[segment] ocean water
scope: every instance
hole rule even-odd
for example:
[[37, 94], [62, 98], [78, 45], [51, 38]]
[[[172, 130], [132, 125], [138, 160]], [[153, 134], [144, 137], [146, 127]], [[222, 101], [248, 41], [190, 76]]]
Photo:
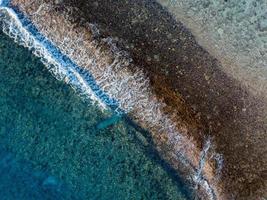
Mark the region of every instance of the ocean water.
[[87, 101], [83, 100], [67, 85], [55, 79], [47, 70], [39, 60], [26, 49], [17, 45], [6, 36], [0, 33], [0, 194], [1, 200], [56, 199], [167, 199], [183, 200], [188, 198], [188, 192], [179, 177], [157, 154], [147, 134], [125, 118], [112, 117], [112, 114], [106, 111], [102, 111], [96, 106]]

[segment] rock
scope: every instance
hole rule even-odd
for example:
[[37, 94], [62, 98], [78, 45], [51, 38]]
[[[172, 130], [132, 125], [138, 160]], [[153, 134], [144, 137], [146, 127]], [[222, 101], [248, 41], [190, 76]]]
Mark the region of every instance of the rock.
[[63, 3], [63, 0], [55, 0], [55, 4], [59, 4]]
[[267, 18], [265, 19], [261, 21], [260, 20], [259, 27], [260, 31], [267, 31]]
[[218, 32], [220, 36], [222, 36], [224, 32], [225, 31], [221, 28], [218, 28], [217, 32]]
[[50, 176], [46, 178], [43, 182], [43, 186], [53, 186], [57, 185], [57, 181], [54, 177]]

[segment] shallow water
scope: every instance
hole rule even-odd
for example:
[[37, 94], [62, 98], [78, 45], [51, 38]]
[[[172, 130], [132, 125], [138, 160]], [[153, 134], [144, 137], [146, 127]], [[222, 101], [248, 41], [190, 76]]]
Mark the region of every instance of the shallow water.
[[115, 123], [107, 128], [105, 119], [110, 117], [111, 113], [103, 112], [96, 106], [82, 99], [68, 86], [62, 82], [55, 80], [38, 59], [25, 49], [16, 45], [6, 36], [0, 33], [0, 171], [0, 193], [1, 199], [125, 199], [172, 199], [181, 200], [186, 199], [185, 188], [167, 165], [156, 155], [148, 140], [123, 118], [116, 118]]

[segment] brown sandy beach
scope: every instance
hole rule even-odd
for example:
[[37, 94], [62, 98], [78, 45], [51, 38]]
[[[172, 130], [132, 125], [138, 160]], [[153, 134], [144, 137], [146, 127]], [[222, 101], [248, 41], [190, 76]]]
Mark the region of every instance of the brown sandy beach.
[[[201, 170], [201, 178], [207, 181], [218, 199], [263, 199], [267, 194], [266, 188], [267, 146], [267, 103], [265, 99], [252, 93], [238, 81], [230, 77], [221, 69], [220, 58], [215, 58], [198, 44], [194, 37], [183, 24], [174, 19], [160, 4], [152, 1], [130, 1], [126, 0], [115, 2], [107, 0], [99, 1], [39, 1], [15, 0], [11, 2], [25, 13], [41, 31], [58, 46], [63, 35], [76, 38], [81, 32], [86, 40], [79, 48], [86, 48], [89, 57], [93, 57], [102, 70], [93, 72], [98, 76], [105, 70], [106, 64], [110, 65], [116, 56], [112, 50], [112, 47], [128, 53], [119, 58], [120, 63], [127, 63], [131, 57], [130, 64], [125, 64], [116, 73], [122, 77], [123, 70], [127, 75], [148, 76], [149, 84], [141, 84], [142, 87], [149, 86], [151, 90], [142, 90], [149, 96], [149, 100], [159, 105], [157, 111], [166, 121], [174, 124], [173, 130], [177, 130], [188, 143], [182, 147], [177, 147], [181, 143], [172, 143], [175, 135], [169, 136], [169, 130], [156, 125], [157, 113], [149, 113], [149, 106], [143, 105], [135, 107], [129, 113], [139, 124], [151, 131], [153, 138], [158, 146], [159, 151], [166, 160], [186, 178], [191, 177], [196, 171]], [[198, 192], [201, 199], [208, 199], [207, 192], [200, 184]], [[203, 154], [209, 137], [211, 141], [211, 147]], [[111, 45], [105, 38], [118, 38]], [[76, 48], [75, 44], [67, 43], [66, 49]], [[129, 82], [129, 87], [135, 87], [139, 82]], [[199, 161], [204, 158], [205, 164], [201, 167]], [[188, 158], [185, 163], [180, 162], [183, 157]], [[76, 49], [78, 54], [83, 55], [81, 49]], [[181, 150], [182, 155], [175, 157], [180, 152], [176, 150]], [[73, 57], [79, 59], [74, 51]], [[193, 180], [187, 179], [191, 183], [196, 184]], [[84, 58], [83, 63], [88, 62]], [[139, 114], [143, 112], [145, 117]], [[89, 70], [93, 69], [88, 66]], [[219, 162], [223, 161], [223, 165]]]

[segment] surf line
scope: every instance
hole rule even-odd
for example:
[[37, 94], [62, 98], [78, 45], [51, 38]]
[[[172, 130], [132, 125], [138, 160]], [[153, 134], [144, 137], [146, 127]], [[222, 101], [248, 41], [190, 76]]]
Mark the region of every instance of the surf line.
[[[92, 74], [87, 70], [82, 68], [66, 55], [57, 47], [43, 35], [39, 32], [32, 22], [21, 12], [15, 8], [9, 7], [7, 0], [0, 0], [0, 25], [5, 33], [12, 38], [19, 44], [32, 50], [33, 54], [41, 58], [41, 60], [52, 74], [59, 80], [63, 80], [77, 91], [79, 95], [98, 103], [102, 109], [109, 109], [119, 115], [123, 115], [126, 111], [119, 107], [119, 102], [115, 99], [112, 98], [104, 92], [96, 82]], [[207, 180], [203, 176], [196, 181], [203, 183], [202, 185], [209, 195], [211, 199], [216, 199], [216, 195], [214, 193]], [[112, 121], [105, 121], [105, 123], [100, 124], [99, 128], [104, 127]], [[189, 167], [198, 174], [193, 165]]]
[[57, 79], [65, 82], [71, 86], [82, 97], [92, 101], [93, 103], [97, 103], [101, 109], [109, 109], [113, 112], [118, 115], [123, 115], [124, 111], [120, 108], [118, 102], [114, 99], [109, 97], [99, 86], [96, 82], [94, 78], [88, 70], [83, 69], [73, 62], [70, 58], [65, 55], [56, 47], [44, 36], [41, 34], [28, 18], [23, 15], [20, 11], [13, 8], [8, 7], [8, 0], [0, 0], [0, 26], [5, 34], [14, 39], [15, 42], [21, 45], [30, 49], [33, 53], [35, 55], [40, 58], [41, 61], [47, 68]]

